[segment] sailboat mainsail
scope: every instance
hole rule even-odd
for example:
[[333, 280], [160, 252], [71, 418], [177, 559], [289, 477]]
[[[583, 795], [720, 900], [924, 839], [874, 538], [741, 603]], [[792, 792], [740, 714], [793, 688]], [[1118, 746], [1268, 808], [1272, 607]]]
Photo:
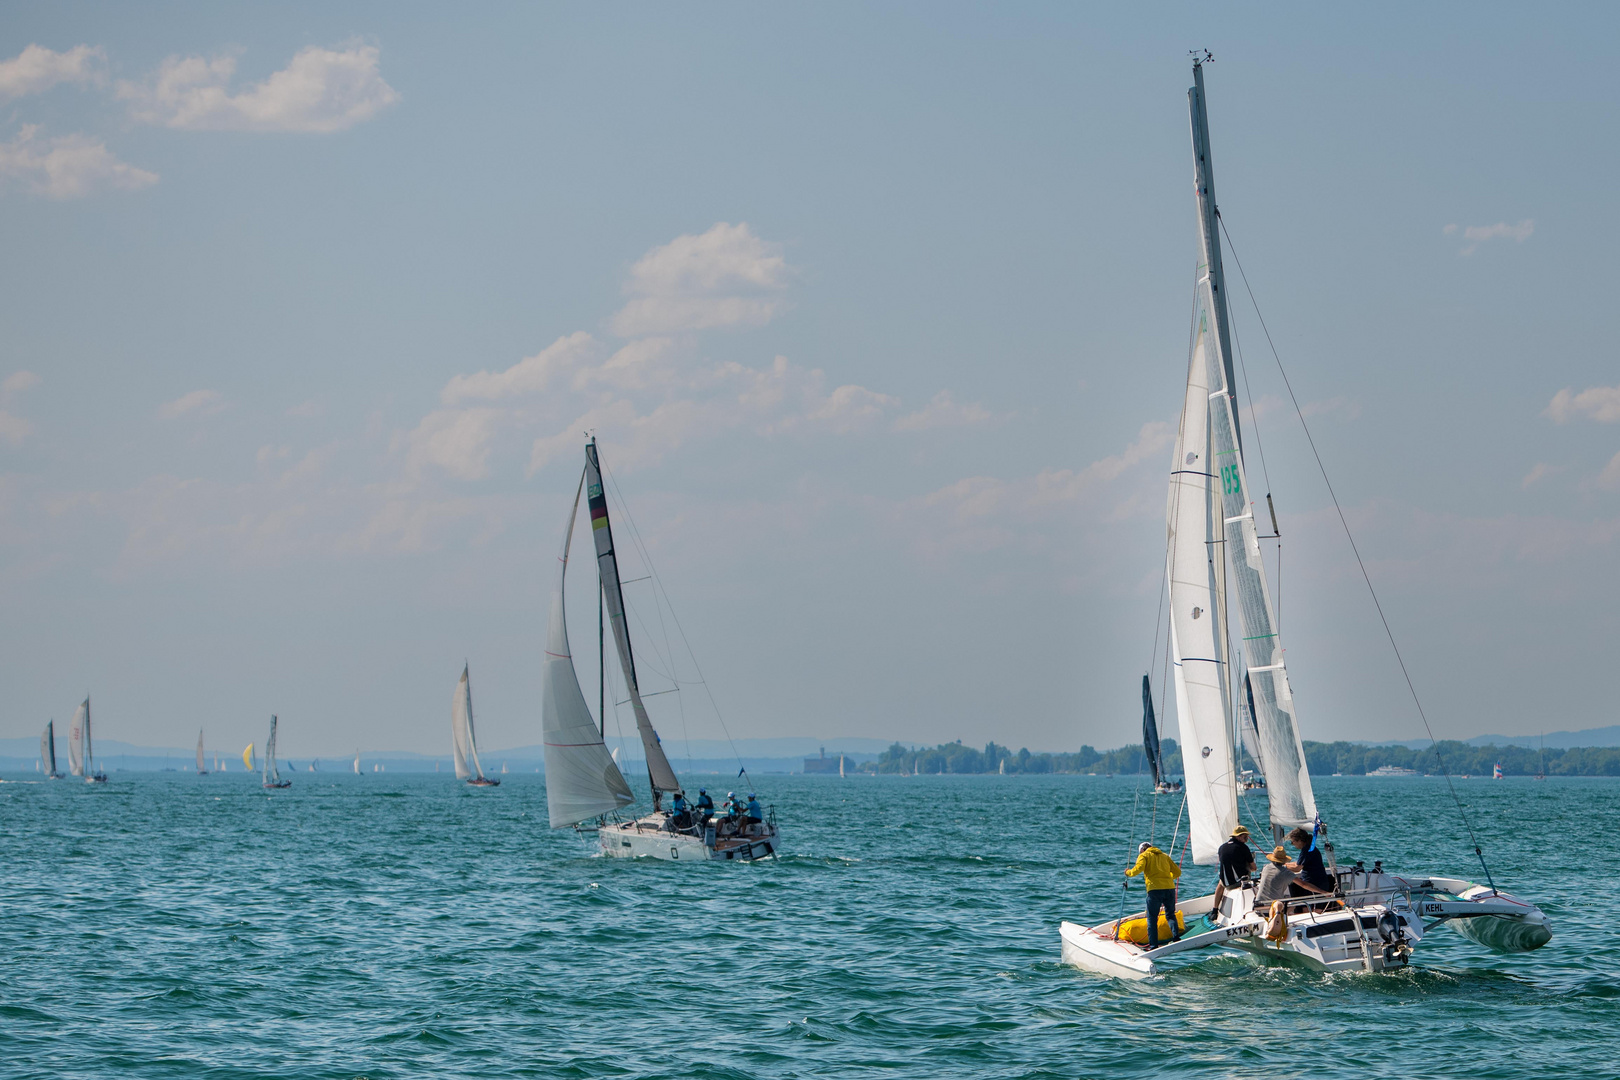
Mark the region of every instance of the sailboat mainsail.
[[1144, 675], [1142, 692], [1143, 700], [1143, 741], [1144, 751], [1156, 787], [1164, 782], [1160, 763], [1161, 749], [1157, 723], [1154, 711], [1150, 679], [1149, 675]]
[[681, 788], [643, 704], [636, 673], [623, 602], [620, 579], [595, 439], [586, 445], [585, 482], [602, 592], [618, 652], [622, 672], [645, 753], [653, 794], [655, 811], [659, 806], [662, 793], [679, 792]]
[[41, 752], [41, 760], [46, 776], [54, 779], [58, 774], [54, 743], [54, 720], [49, 720], [42, 733]]
[[282, 781], [277, 767], [276, 752], [278, 718], [273, 714], [268, 737], [263, 749], [262, 772], [262, 784], [266, 787], [285, 787], [290, 785], [291, 781]]
[[1216, 507], [1223, 525], [1216, 537], [1225, 549], [1235, 595], [1263, 773], [1266, 777], [1271, 824], [1277, 835], [1295, 826], [1314, 824], [1316, 809], [1262, 558], [1246, 475], [1236, 405], [1232, 356], [1201, 66], [1195, 68], [1195, 84], [1189, 91], [1202, 256], [1195, 305], [1196, 335], [1192, 368], [1204, 367], [1189, 376], [1188, 409], [1193, 409], [1192, 384], [1201, 373], [1206, 389], [1207, 410], [1209, 441], [1206, 474], [1217, 473], [1221, 492]]
[[358, 750], [353, 760], [353, 772], [358, 775], [362, 774], [360, 755]]
[[204, 740], [203, 731], [200, 729], [196, 752], [196, 770], [199, 775], [206, 775], [207, 771], [205, 766], [204, 749]]
[[635, 802], [631, 789], [607, 749], [597, 723], [593, 721], [578, 680], [569, 645], [565, 612], [565, 580], [572, 537], [585, 480], [583, 476], [568, 519], [549, 619], [545, 660], [542, 670], [542, 714], [546, 787], [550, 824], [554, 828], [576, 824]]

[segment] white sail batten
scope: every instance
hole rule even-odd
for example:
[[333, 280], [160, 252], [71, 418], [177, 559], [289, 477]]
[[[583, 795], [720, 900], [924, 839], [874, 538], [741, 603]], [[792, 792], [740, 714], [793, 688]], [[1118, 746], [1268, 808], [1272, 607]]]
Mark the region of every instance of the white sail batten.
[[1167, 544], [1171, 645], [1191, 848], [1195, 864], [1216, 863], [1218, 848], [1238, 822], [1237, 791], [1218, 598], [1219, 546], [1211, 542], [1220, 534], [1212, 517], [1217, 508], [1213, 493], [1214, 478], [1209, 468], [1207, 350], [1207, 334], [1199, 333], [1194, 340], [1184, 407], [1173, 459], [1167, 513]]
[[554, 828], [572, 825], [625, 806], [635, 801], [630, 788], [606, 747], [581, 690], [568, 641], [565, 611], [565, 582], [572, 537], [584, 483], [583, 477], [568, 519], [549, 619], [545, 661], [542, 670], [542, 715], [546, 784], [550, 825]]
[[1223, 521], [1222, 533], [1231, 573], [1230, 592], [1235, 595], [1259, 745], [1260, 763], [1266, 778], [1270, 817], [1274, 830], [1315, 823], [1316, 810], [1259, 544], [1248, 487], [1236, 412], [1224, 281], [1201, 67], [1195, 67], [1195, 86], [1189, 91], [1201, 249], [1195, 317], [1205, 346], [1205, 374], [1210, 390], [1208, 409], [1212, 466], [1220, 485], [1219, 507]]
[[636, 673], [629, 635], [614, 544], [596, 446], [594, 440], [586, 446], [585, 484], [603, 597], [620, 659], [620, 665], [644, 749], [656, 804], [659, 793], [680, 791], [681, 787], [644, 706]]

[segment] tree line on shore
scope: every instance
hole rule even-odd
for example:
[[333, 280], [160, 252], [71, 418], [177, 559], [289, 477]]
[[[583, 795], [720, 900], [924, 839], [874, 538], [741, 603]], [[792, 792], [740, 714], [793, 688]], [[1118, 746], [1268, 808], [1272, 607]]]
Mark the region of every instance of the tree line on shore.
[[[1513, 746], [1475, 746], [1447, 739], [1435, 747], [1414, 749], [1396, 745], [1370, 746], [1347, 742], [1303, 742], [1308, 768], [1313, 775], [1361, 775], [1386, 765], [1430, 774], [1489, 775], [1498, 763], [1506, 775], [1620, 776], [1620, 748], [1604, 747], [1542, 750]], [[1010, 774], [1146, 774], [1149, 770], [1146, 756], [1140, 744], [1101, 752], [1086, 744], [1073, 753], [1033, 753], [1026, 748], [1015, 751], [991, 741], [982, 749], [965, 746], [960, 740], [930, 748], [908, 748], [895, 742], [875, 760], [860, 766], [861, 771], [882, 774], [980, 774], [1004, 772]], [[1169, 778], [1182, 775], [1182, 758], [1175, 739], [1165, 737], [1161, 746], [1161, 770]], [[1253, 762], [1243, 755], [1242, 767], [1254, 768]]]

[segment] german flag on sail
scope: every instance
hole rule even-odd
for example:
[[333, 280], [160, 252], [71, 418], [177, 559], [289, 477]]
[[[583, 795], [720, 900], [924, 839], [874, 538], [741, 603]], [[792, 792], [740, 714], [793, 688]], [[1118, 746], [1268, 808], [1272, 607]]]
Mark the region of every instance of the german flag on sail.
[[589, 489], [589, 509], [593, 531], [608, 527], [608, 518], [606, 502], [601, 484], [592, 484]]

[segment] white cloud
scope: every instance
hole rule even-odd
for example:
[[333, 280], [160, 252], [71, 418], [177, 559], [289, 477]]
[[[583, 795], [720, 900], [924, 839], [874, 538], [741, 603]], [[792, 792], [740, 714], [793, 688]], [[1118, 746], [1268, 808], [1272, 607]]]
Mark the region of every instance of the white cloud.
[[1559, 470], [1545, 463], [1536, 463], [1521, 481], [1521, 489], [1527, 489], [1536, 483]]
[[785, 306], [780, 292], [786, 287], [789, 271], [779, 245], [762, 240], [744, 222], [733, 225], [721, 221], [700, 235], [683, 235], [643, 256], [632, 268], [625, 290], [632, 298], [611, 322], [614, 332], [625, 337], [660, 335], [739, 325], [764, 325]]
[[1559, 390], [1542, 414], [1561, 424], [1578, 417], [1602, 422], [1620, 422], [1620, 386], [1612, 387], [1593, 387], [1574, 393], [1569, 389]]
[[899, 405], [898, 399], [857, 385], [847, 384], [836, 388], [807, 412], [808, 420], [826, 422], [835, 432], [844, 433], [879, 420], [886, 409]]
[[476, 480], [487, 477], [489, 454], [501, 415], [500, 410], [480, 406], [476, 408], [438, 410], [425, 417], [409, 435], [409, 463], [414, 471], [419, 471], [423, 465], [434, 465], [457, 479]]
[[467, 400], [494, 400], [546, 390], [553, 377], [565, 372], [571, 373], [589, 357], [599, 352], [599, 345], [590, 334], [580, 331], [560, 338], [539, 352], [500, 372], [481, 371], [471, 375], [459, 375], [452, 378], [441, 392], [441, 401], [448, 405]]
[[376, 46], [358, 46], [340, 51], [310, 45], [299, 51], [285, 69], [234, 95], [228, 89], [236, 67], [235, 57], [169, 57], [145, 83], [119, 82], [117, 96], [130, 102], [131, 116], [139, 121], [183, 129], [329, 133], [344, 130], [368, 119], [400, 98], [378, 72], [380, 52]]
[[[1509, 239], [1521, 243], [1530, 238], [1534, 231], [1534, 219], [1525, 219], [1517, 224], [1511, 225], [1504, 222], [1483, 226], [1471, 225], [1460, 230], [1468, 244], [1458, 253], [1465, 256], [1473, 254], [1480, 245], [1495, 239]], [[1455, 235], [1460, 227], [1455, 224], [1448, 224], [1442, 231], [1447, 235]]]
[[0, 439], [15, 445], [21, 444], [34, 430], [33, 424], [25, 418], [13, 414], [9, 409], [15, 397], [39, 384], [42, 380], [35, 373], [25, 370], [20, 370], [7, 377], [0, 385]]
[[1620, 453], [1617, 453], [1608, 463], [1598, 477], [1598, 485], [1606, 490], [1620, 490]]
[[17, 57], [0, 62], [0, 101], [44, 92], [59, 84], [98, 84], [105, 79], [105, 54], [103, 48], [79, 45], [64, 52], [57, 52], [36, 44], [30, 44]]
[[896, 431], [912, 432], [947, 427], [969, 427], [987, 423], [993, 419], [992, 414], [977, 403], [963, 404], [956, 403], [948, 390], [941, 390], [925, 407], [896, 419], [893, 426]]
[[158, 175], [122, 162], [100, 142], [78, 133], [45, 140], [36, 138], [40, 129], [37, 125], [24, 125], [15, 139], [0, 144], [0, 181], [18, 181], [36, 193], [59, 199], [81, 197], [101, 188], [137, 189], [157, 182]]
[[208, 389], [200, 389], [186, 394], [161, 406], [158, 411], [159, 418], [166, 420], [171, 420], [187, 415], [205, 416], [217, 413], [225, 407], [225, 400], [221, 393]]

